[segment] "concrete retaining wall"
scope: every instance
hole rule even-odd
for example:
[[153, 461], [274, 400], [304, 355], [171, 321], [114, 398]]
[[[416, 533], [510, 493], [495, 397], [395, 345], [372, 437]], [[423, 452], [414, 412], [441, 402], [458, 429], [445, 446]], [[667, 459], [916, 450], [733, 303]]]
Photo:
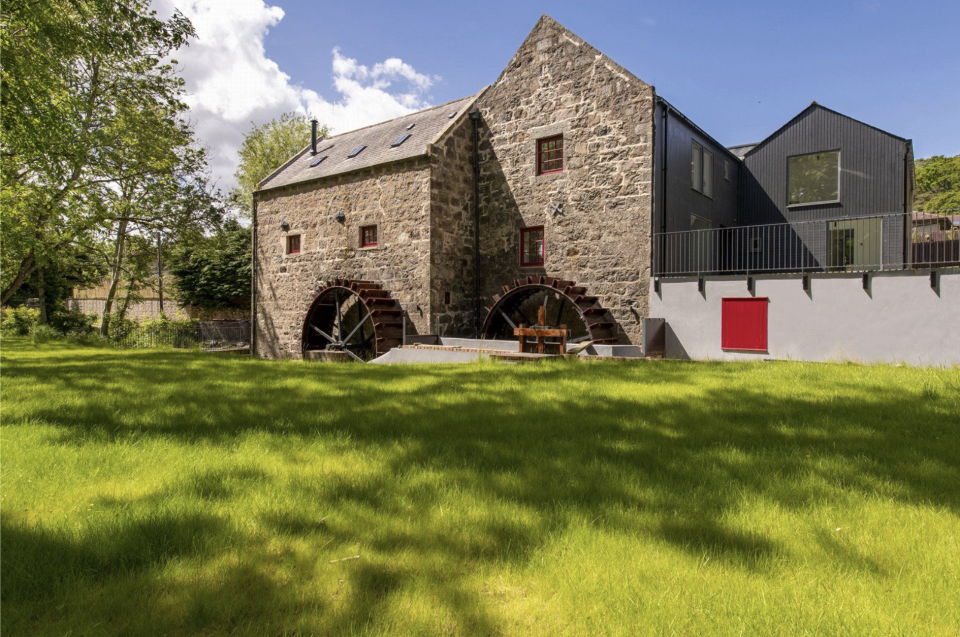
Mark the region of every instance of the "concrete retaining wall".
[[764, 352], [725, 351], [721, 347], [721, 302], [724, 297], [751, 297], [745, 277], [706, 277], [703, 294], [699, 291], [697, 279], [662, 279], [659, 293], [651, 293], [650, 316], [666, 318], [666, 356], [673, 358], [736, 360], [787, 359], [818, 361], [900, 362], [916, 365], [960, 365], [960, 272], [941, 271], [938, 289], [932, 289], [929, 272], [895, 272], [871, 274], [869, 290], [864, 290], [860, 274], [814, 274], [810, 276], [810, 290], [805, 292], [800, 275], [772, 275], [755, 277], [754, 297], [768, 297], [768, 350]]

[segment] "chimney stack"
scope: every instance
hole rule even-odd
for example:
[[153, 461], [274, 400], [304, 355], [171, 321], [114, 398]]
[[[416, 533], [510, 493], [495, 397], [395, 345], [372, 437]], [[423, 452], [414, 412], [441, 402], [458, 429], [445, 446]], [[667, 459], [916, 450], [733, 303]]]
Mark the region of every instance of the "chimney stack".
[[311, 127], [312, 131], [311, 133], [312, 155], [317, 155], [318, 127], [318, 119], [311, 119]]

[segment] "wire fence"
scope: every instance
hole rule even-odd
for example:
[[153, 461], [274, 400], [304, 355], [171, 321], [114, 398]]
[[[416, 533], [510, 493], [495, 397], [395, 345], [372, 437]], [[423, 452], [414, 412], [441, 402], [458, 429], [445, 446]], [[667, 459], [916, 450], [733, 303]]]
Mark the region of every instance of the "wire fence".
[[743, 274], [769, 272], [850, 272], [951, 267], [960, 266], [960, 215], [942, 215], [927, 213], [892, 213], [860, 217], [833, 218], [773, 224], [660, 233], [654, 233], [654, 274], [658, 276], [694, 276], [704, 274]]
[[221, 349], [242, 349], [250, 345], [250, 323], [245, 321], [210, 321], [193, 325], [159, 324], [137, 325], [118, 334], [111, 338], [112, 344], [120, 348], [141, 349], [169, 347], [180, 349], [212, 350]]

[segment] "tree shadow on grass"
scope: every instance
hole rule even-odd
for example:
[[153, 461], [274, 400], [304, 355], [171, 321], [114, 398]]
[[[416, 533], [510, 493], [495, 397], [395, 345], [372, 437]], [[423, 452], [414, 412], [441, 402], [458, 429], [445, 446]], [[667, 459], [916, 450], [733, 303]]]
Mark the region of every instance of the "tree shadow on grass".
[[[324, 440], [330, 453], [353, 452], [372, 459], [364, 476], [329, 475], [322, 480], [293, 482], [283, 488], [292, 501], [310, 503], [314, 511], [276, 509], [259, 513], [259, 522], [278, 535], [326, 542], [338, 549], [360, 544], [377, 554], [339, 567], [353, 585], [333, 607], [313, 606], [324, 617], [309, 628], [347, 632], [377, 623], [390, 613], [391, 600], [415, 580], [455, 617], [461, 634], [496, 634], [496, 622], [484, 612], [484, 601], [460, 582], [478, 563], [523, 562], [550, 539], [582, 519], [610, 530], [648, 537], [697, 556], [711, 556], [732, 567], [767, 574], [790, 556], [774, 537], [737, 528], [728, 521], [747, 495], [795, 511], [849, 495], [884, 495], [910, 505], [943, 507], [960, 514], [960, 418], [955, 397], [936, 400], [916, 388], [882, 379], [845, 379], [842, 367], [798, 366], [792, 387], [770, 385], [770, 367], [714, 364], [546, 365], [526, 368], [470, 366], [444, 369], [224, 361], [171, 352], [93, 353], [83, 359], [18, 361], [3, 370], [9, 380], [52, 390], [63, 403], [18, 405], [23, 417], [56, 425], [58, 444], [78, 445], [153, 437], [226, 446], [247, 435], [267, 435], [263, 442], [302, 465], [298, 441]], [[155, 503], [179, 493], [225, 503], [247, 491], [271, 488], [269, 476], [255, 467], [201, 472], [152, 496]], [[273, 558], [256, 550], [228, 574], [217, 591], [252, 581], [262, 599], [292, 613], [299, 603], [264, 571]], [[446, 501], [442, 487], [455, 486], [491, 507], [481, 516], [445, 526], [415, 523], [416, 512], [433, 512]], [[880, 577], [887, 573], [868, 557], [818, 535], [818, 546], [839, 563]], [[223, 631], [255, 616], [224, 611], [230, 605], [215, 596], [205, 612]], [[145, 569], [178, 553], [148, 548]], [[92, 564], [93, 582], [108, 582], [117, 573]], [[432, 484], [413, 484], [406, 480], [420, 471], [440, 477]], [[425, 561], [415, 568], [388, 557], [414, 553]], [[317, 523], [324, 510], [348, 512], [349, 518]], [[210, 586], [181, 584], [180, 596], [199, 595]], [[305, 562], [295, 567], [303, 578], [313, 577], [315, 565]], [[79, 546], [96, 546], [100, 539], [86, 536]], [[86, 391], [99, 391], [98, 400], [84, 400]], [[633, 396], [630, 383], [646, 388]], [[127, 609], [147, 616], [156, 610]], [[121, 541], [117, 550], [137, 550]], [[4, 592], [9, 585], [4, 559]]]

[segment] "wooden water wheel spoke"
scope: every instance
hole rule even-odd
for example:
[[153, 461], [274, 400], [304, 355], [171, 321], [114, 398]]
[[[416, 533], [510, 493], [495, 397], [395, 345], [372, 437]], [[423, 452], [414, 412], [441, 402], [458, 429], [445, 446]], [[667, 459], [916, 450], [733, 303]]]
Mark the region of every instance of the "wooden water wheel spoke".
[[[366, 281], [354, 281], [338, 279], [328, 282], [317, 294], [307, 314], [303, 330], [303, 349], [305, 357], [309, 351], [341, 352], [343, 356], [360, 361], [368, 361], [387, 352], [392, 347], [400, 344], [396, 335], [403, 313], [398, 302], [378, 284]], [[383, 316], [396, 317], [385, 323]]]
[[[551, 308], [554, 328], [565, 324], [571, 333], [568, 342], [575, 343], [587, 341], [609, 343], [617, 342], [616, 325], [609, 317], [609, 312], [601, 306], [598, 297], [588, 295], [586, 288], [571, 281], [548, 277], [537, 277], [529, 276], [502, 287], [502, 292], [494, 296], [482, 329], [482, 336], [487, 339], [504, 340], [513, 340], [518, 324], [535, 325], [528, 317], [532, 315], [547, 316], [546, 310], [553, 307], [553, 300], [557, 301], [555, 313]], [[536, 324], [541, 325], [545, 320], [539, 320]]]

